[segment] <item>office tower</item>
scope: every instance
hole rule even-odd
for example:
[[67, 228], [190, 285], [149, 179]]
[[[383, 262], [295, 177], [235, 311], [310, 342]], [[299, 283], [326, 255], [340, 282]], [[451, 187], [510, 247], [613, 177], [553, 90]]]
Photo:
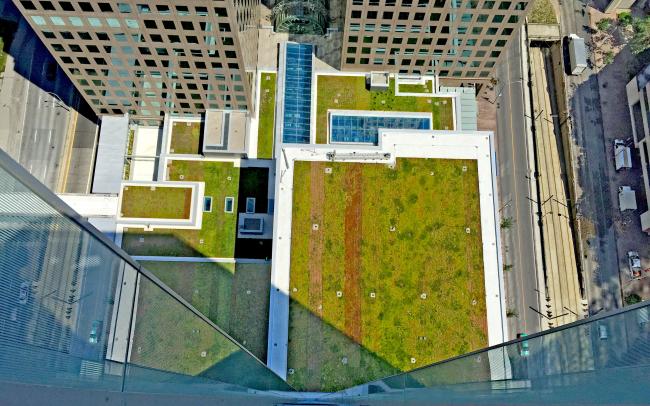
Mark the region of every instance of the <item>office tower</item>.
[[252, 0], [234, 2], [201, 0], [189, 2], [174, 1], [138, 2], [125, 0], [85, 1], [14, 0], [17, 6], [64, 70], [97, 114], [129, 114], [134, 118], [162, 118], [164, 113], [195, 115], [210, 109], [250, 110], [252, 106], [251, 76], [247, 76], [247, 70], [255, 67], [257, 44], [258, 1]]
[[458, 0], [347, 0], [342, 53], [342, 70], [359, 71], [387, 71], [406, 74], [436, 74], [443, 78], [470, 80], [485, 79], [489, 77], [511, 38], [515, 35], [522, 23], [532, 1]]

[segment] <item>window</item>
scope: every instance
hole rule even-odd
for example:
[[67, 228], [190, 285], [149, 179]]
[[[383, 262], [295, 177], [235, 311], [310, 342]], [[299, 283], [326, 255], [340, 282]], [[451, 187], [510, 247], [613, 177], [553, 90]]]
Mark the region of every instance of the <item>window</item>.
[[102, 24], [100, 19], [98, 18], [88, 18], [88, 22], [91, 27], [102, 27]]
[[483, 23], [488, 21], [488, 15], [486, 14], [479, 14], [479, 16], [477, 18], [477, 22]]
[[368, 11], [367, 14], [367, 18], [370, 19], [377, 19], [377, 11]]
[[30, 1], [24, 0], [20, 2], [24, 9], [25, 8], [27, 10], [36, 10], [36, 8], [32, 1]]
[[432, 13], [430, 16], [430, 21], [439, 21], [441, 16], [441, 14], [439, 13]]
[[511, 2], [505, 1], [507, 2], [501, 2], [499, 5], [499, 9], [502, 10], [508, 10], [510, 7], [511, 6]]
[[388, 19], [392, 19], [393, 17], [393, 12], [387, 11], [385, 12], [383, 12], [383, 14], [382, 18], [386, 20]]
[[358, 36], [349, 36], [348, 38], [348, 42], [354, 43], [358, 42]]
[[71, 3], [67, 1], [61, 1], [60, 0], [59, 5], [63, 11], [75, 11], [75, 10]]
[[485, 39], [481, 41], [480, 46], [487, 47], [491, 45], [492, 41], [493, 40]]
[[361, 18], [361, 11], [359, 10], [352, 10], [351, 15], [351, 17], [356, 19], [357, 18]]
[[173, 21], [170, 21], [167, 20], [163, 21], [163, 27], [166, 29], [171, 30], [175, 30], [176, 28], [176, 27]]
[[110, 4], [108, 3], [98, 3], [99, 7], [102, 12], [113, 12], [113, 10]]
[[369, 63], [369, 58], [360, 58], [360, 59], [359, 63], [363, 65], [368, 65]]
[[492, 22], [495, 23], [499, 23], [503, 22], [504, 18], [504, 15], [494, 15]]
[[145, 27], [149, 29], [157, 29], [157, 26], [155, 21], [153, 20], [144, 20]]
[[127, 3], [117, 3], [118, 11], [121, 13], [131, 13], [131, 8], [129, 4]]
[[518, 23], [518, 16], [514, 15], [511, 15], [508, 20], [508, 23], [514, 24]]
[[68, 19], [72, 25], [77, 27], [81, 27], [84, 25], [80, 17], [69, 17]]
[[115, 28], [119, 28], [120, 26], [119, 20], [114, 18], [108, 18], [107, 17], [106, 22], [109, 27]]
[[495, 2], [493, 1], [485, 1], [484, 6], [483, 4], [483, 9], [490, 9], [494, 8]]
[[212, 210], [212, 196], [204, 196], [203, 211], [206, 212], [211, 212]]
[[54, 11], [55, 9], [53, 4], [49, 1], [40, 1], [39, 3], [44, 10], [50, 11]]
[[486, 33], [488, 35], [496, 35], [498, 31], [498, 28], [493, 27], [488, 29]]
[[66, 25], [65, 24], [64, 20], [60, 17], [56, 16], [50, 16], [49, 18], [53, 25], [62, 26]]
[[234, 197], [227, 196], [226, 198], [225, 196], [224, 208], [224, 212], [229, 213], [233, 213], [234, 209]]

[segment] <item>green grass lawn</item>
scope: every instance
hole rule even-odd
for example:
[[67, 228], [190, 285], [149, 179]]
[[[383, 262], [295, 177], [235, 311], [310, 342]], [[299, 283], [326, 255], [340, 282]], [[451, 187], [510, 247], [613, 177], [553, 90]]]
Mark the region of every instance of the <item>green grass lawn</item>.
[[270, 279], [270, 264], [254, 264], [198, 263], [158, 262], [142, 261], [142, 265], [150, 271], [176, 292], [260, 359], [265, 360], [267, 349], [267, 334]]
[[201, 138], [201, 122], [181, 122], [175, 121], [172, 125], [170, 148], [170, 153], [179, 154], [200, 154], [201, 150], [201, 146], [200, 142]]
[[121, 212], [121, 217], [138, 218], [177, 219], [190, 219], [192, 198], [192, 189], [183, 187], [165, 187], [157, 186], [153, 188], [150, 186], [123, 186]]
[[259, 119], [258, 132], [258, 158], [263, 159], [271, 159], [273, 156], [273, 146], [275, 102], [276, 82], [276, 73], [269, 73], [261, 72]]
[[426, 80], [424, 85], [420, 84], [399, 84], [399, 92], [412, 93], [432, 93], [432, 81]]
[[[210, 326], [192, 313], [157, 286], [145, 278], [141, 278], [132, 349], [130, 361], [137, 365], [174, 372], [192, 375], [198, 375], [215, 364], [224, 360], [239, 350], [236, 346], [220, 334], [216, 333]], [[205, 350], [205, 357], [201, 355]]]
[[5, 51], [4, 50], [4, 40], [1, 36], [0, 39], [0, 73], [4, 72], [6, 64], [7, 55]]
[[372, 92], [365, 88], [365, 76], [328, 76], [318, 75], [317, 80], [317, 112], [316, 121], [317, 143], [327, 143], [327, 109], [415, 112], [432, 112], [432, 129], [454, 129], [453, 118], [452, 100], [448, 98], [435, 98], [408, 96], [395, 96], [394, 79], [390, 81], [389, 90]]
[[[422, 366], [487, 346], [487, 341], [477, 164], [470, 160], [398, 159], [396, 170], [376, 164], [326, 163], [296, 162], [294, 177], [291, 262], [289, 356], [288, 367], [295, 369], [287, 381], [300, 390], [335, 390]], [[324, 167], [332, 167], [332, 174], [324, 174]], [[318, 231], [313, 230], [313, 223], [319, 224]]]
[[532, 5], [532, 9], [528, 17], [528, 21], [531, 23], [542, 24], [557, 24], [557, 18], [555, 14], [554, 8], [549, 0], [535, 0]]
[[[151, 232], [131, 228], [124, 233], [122, 246], [130, 255], [196, 256], [233, 258], [236, 236], [237, 204], [239, 181], [239, 168], [228, 162], [193, 161], [173, 160], [169, 165], [169, 181], [179, 181], [182, 174], [185, 181], [205, 181], [205, 196], [213, 197], [213, 205], [212, 212], [203, 212], [202, 230], [171, 230], [157, 229]], [[234, 213], [225, 213], [223, 204], [226, 196], [234, 196], [235, 204]], [[144, 242], [140, 242], [140, 237], [144, 238]]]

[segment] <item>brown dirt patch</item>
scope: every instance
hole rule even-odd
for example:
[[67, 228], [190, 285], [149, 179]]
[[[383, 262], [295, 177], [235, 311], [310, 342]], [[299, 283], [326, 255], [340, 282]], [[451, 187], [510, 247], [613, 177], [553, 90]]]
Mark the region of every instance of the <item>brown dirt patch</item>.
[[350, 165], [345, 182], [347, 192], [345, 214], [345, 279], [344, 283], [345, 301], [345, 326], [346, 334], [357, 343], [361, 343], [362, 338], [361, 323], [361, 296], [360, 281], [362, 226], [362, 168], [360, 164]]
[[[190, 218], [191, 209], [192, 197], [192, 191], [191, 189], [187, 189], [184, 194], [184, 199], [183, 218]], [[204, 202], [199, 202], [196, 204], [201, 204]]]
[[[323, 231], [311, 229], [309, 241], [309, 251], [310, 255], [309, 266], [309, 305], [316, 317], [310, 318], [308, 346], [311, 352], [308, 358], [308, 367], [310, 371], [320, 371], [322, 364], [320, 347], [323, 343], [321, 318], [323, 314], [322, 309], [322, 261], [324, 249]], [[310, 219], [312, 224], [323, 225], [323, 203], [325, 199], [324, 180], [324, 163], [312, 163], [310, 170], [310, 194], [311, 198], [310, 207]], [[308, 375], [317, 382], [312, 382], [316, 387], [320, 387], [320, 373]]]

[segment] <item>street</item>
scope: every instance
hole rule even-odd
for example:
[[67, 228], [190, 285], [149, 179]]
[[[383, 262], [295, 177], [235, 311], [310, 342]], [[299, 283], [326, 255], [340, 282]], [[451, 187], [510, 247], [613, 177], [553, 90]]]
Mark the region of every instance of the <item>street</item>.
[[[93, 165], [88, 159], [82, 159], [89, 155], [89, 148], [94, 148], [96, 133], [96, 119], [73, 86], [24, 19], [20, 18], [17, 30], [9, 52], [10, 57], [0, 92], [0, 147], [27, 169], [30, 173], [52, 190], [57, 191], [66, 191], [85, 192]], [[73, 144], [85, 147], [77, 153], [83, 152], [81, 162], [76, 164]], [[66, 187], [65, 182], [70, 182], [71, 187]]]
[[512, 226], [503, 230], [504, 263], [507, 269], [504, 273], [507, 295], [507, 307], [516, 310], [516, 317], [509, 317], [509, 330], [512, 338], [516, 338], [517, 333], [531, 333], [540, 331], [540, 306], [538, 299], [534, 234], [533, 235], [534, 206], [530, 198], [530, 192], [528, 152], [529, 147], [526, 132], [526, 120], [524, 108], [523, 91], [527, 91], [527, 80], [522, 71], [520, 42], [522, 37], [518, 34], [511, 42], [506, 56], [498, 66], [497, 71], [498, 82], [496, 91], [497, 115], [497, 125], [496, 146], [499, 165], [499, 183], [501, 203], [500, 213], [502, 218], [512, 218]]

